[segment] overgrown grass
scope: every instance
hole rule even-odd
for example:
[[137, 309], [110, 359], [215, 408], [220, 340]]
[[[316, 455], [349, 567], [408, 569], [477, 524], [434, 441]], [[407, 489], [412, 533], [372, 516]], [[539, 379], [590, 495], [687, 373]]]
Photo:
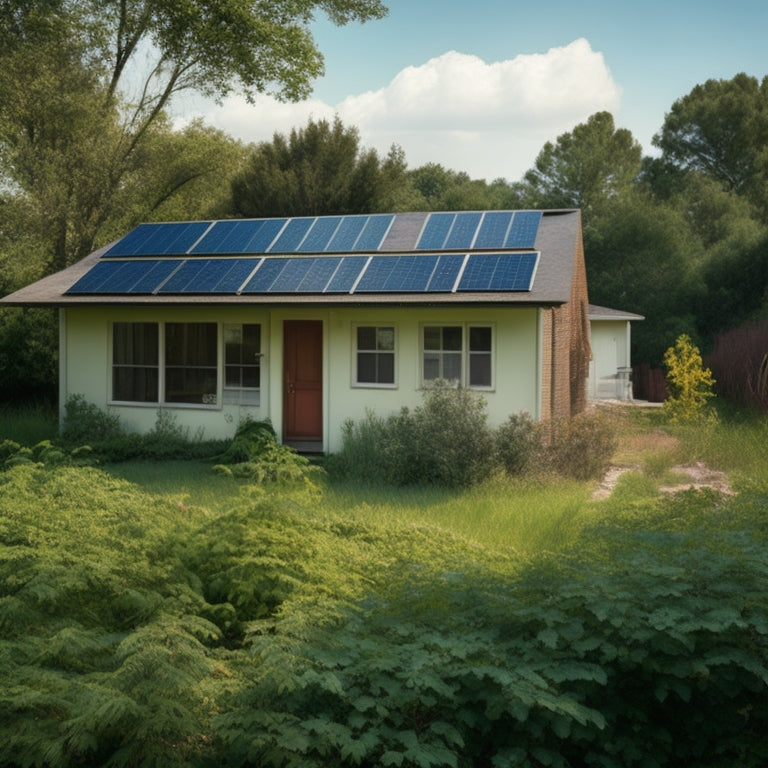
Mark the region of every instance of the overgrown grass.
[[58, 416], [56, 410], [50, 406], [45, 405], [20, 407], [12, 405], [0, 405], [0, 440], [9, 439], [24, 445], [30, 446], [45, 440], [53, 440], [58, 434]]

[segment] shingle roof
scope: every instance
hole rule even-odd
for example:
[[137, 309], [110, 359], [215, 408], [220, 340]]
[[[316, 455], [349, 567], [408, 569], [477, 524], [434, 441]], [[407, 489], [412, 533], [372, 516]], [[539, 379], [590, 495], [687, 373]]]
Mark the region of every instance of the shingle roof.
[[[577, 210], [383, 214], [367, 217], [334, 217], [143, 224], [119, 240], [91, 254], [74, 265], [1, 299], [2, 303], [15, 305], [196, 304], [486, 304], [557, 305], [569, 301], [580, 231], [580, 214]], [[356, 279], [338, 290], [322, 276], [343, 268]], [[205, 289], [200, 288], [201, 275], [208, 277]], [[269, 282], [273, 274], [284, 276]]]
[[620, 310], [590, 304], [588, 308], [588, 316], [591, 321], [618, 321], [622, 320], [629, 321], [640, 321], [646, 318], [642, 315], [636, 314]]

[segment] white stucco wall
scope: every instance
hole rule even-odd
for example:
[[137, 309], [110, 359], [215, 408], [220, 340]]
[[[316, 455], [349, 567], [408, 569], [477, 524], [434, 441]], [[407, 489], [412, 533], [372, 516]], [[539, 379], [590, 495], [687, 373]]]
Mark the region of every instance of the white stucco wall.
[[[61, 401], [76, 393], [101, 408], [118, 414], [125, 429], [142, 432], [150, 430], [157, 420], [158, 404], [110, 405], [111, 371], [111, 323], [128, 321], [214, 322], [221, 323], [262, 323], [262, 352], [261, 397], [259, 406], [162, 406], [175, 414], [177, 425], [188, 427], [193, 436], [200, 428], [208, 439], [231, 436], [241, 418], [270, 419], [279, 435], [282, 431], [283, 321], [306, 319], [323, 322], [323, 396], [324, 450], [331, 453], [341, 448], [341, 426], [346, 419], [362, 419], [369, 408], [383, 415], [396, 412], [403, 406], [416, 407], [421, 401], [421, 327], [426, 324], [448, 325], [460, 322], [490, 325], [493, 329], [493, 387], [480, 393], [486, 400], [490, 424], [501, 424], [509, 414], [524, 411], [540, 417], [540, 354], [538, 310], [525, 308], [347, 308], [180, 307], [116, 307], [101, 308], [68, 308], [62, 312]], [[394, 387], [363, 387], [353, 385], [353, 326], [358, 323], [396, 327], [396, 383]], [[219, 365], [222, 369], [222, 347], [219, 343]]]

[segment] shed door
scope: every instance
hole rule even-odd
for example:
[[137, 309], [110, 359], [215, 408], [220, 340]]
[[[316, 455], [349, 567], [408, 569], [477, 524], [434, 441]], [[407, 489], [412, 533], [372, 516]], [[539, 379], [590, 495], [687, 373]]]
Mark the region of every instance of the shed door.
[[[283, 393], [284, 411], [283, 438], [286, 443], [322, 443], [322, 402], [323, 398], [322, 385], [322, 321], [284, 321], [284, 389]], [[313, 448], [309, 445], [300, 447]]]

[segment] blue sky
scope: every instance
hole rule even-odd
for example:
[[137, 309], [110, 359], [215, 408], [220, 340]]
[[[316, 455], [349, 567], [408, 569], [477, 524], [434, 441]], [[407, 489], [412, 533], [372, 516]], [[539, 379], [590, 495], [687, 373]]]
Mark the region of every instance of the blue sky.
[[326, 75], [316, 82], [311, 98], [302, 104], [284, 105], [262, 96], [252, 107], [236, 96], [219, 106], [187, 111], [184, 118], [202, 114], [209, 122], [246, 141], [270, 140], [275, 131], [283, 133], [306, 124], [307, 119], [341, 117], [345, 125], [357, 125], [363, 144], [384, 153], [394, 142], [403, 148], [410, 168], [432, 161], [476, 178], [518, 180], [534, 161], [542, 146], [603, 108], [613, 113], [618, 127], [629, 128], [648, 154], [654, 151], [650, 141], [673, 102], [709, 78], [728, 79], [741, 71], [761, 79], [768, 73], [768, 3], [764, 0], [648, 0], [643, 3], [599, 0], [532, 2], [505, 0], [390, 0], [387, 19], [339, 28], [320, 20], [312, 28], [326, 63]]

